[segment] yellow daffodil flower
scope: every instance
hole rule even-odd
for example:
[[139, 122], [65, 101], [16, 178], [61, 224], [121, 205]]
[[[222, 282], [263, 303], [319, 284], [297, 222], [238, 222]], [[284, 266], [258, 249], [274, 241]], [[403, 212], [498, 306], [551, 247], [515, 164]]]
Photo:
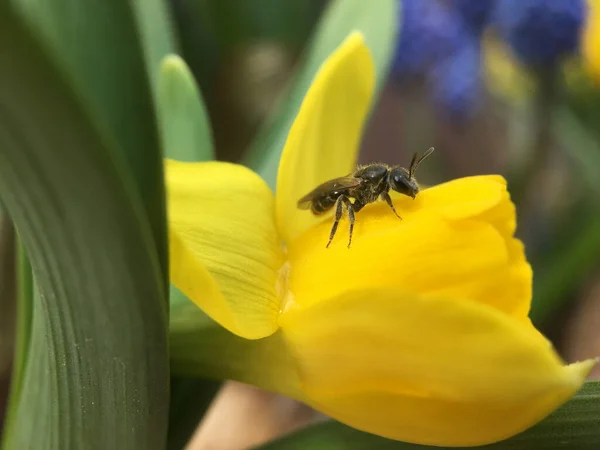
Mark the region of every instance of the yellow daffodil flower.
[[527, 316], [530, 307], [532, 274], [521, 243], [514, 238], [515, 210], [500, 176], [478, 176], [460, 179], [423, 190], [415, 199], [398, 196], [393, 201], [404, 220], [399, 220], [384, 202], [368, 205], [358, 215], [351, 249], [347, 249], [347, 222], [343, 222], [331, 246], [325, 249], [332, 217], [319, 218], [297, 208], [297, 200], [324, 180], [350, 173], [355, 164], [361, 133], [374, 93], [374, 66], [361, 34], [353, 32], [323, 65], [309, 90], [289, 134], [280, 163], [275, 197], [261, 177], [242, 166], [220, 162], [194, 163], [166, 161], [172, 282], [218, 323], [235, 334], [256, 343], [273, 342], [254, 381], [261, 386], [295, 397], [345, 424], [389, 438], [416, 443], [450, 446], [486, 444], [506, 438], [535, 424], [572, 396], [585, 380], [594, 360], [565, 366], [544, 337], [532, 326]]
[[600, 0], [587, 0], [588, 12], [582, 40], [582, 52], [584, 59], [584, 65], [591, 76], [594, 80], [600, 83]]

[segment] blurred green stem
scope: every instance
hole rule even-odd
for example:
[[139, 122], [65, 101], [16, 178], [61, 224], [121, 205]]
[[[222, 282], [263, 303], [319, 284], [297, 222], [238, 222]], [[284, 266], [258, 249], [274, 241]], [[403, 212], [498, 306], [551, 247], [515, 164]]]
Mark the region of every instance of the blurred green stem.
[[182, 450], [190, 440], [210, 405], [212, 400], [221, 386], [221, 382], [199, 378], [179, 377], [176, 376], [171, 378], [171, 397], [168, 440], [167, 450]]
[[552, 119], [555, 104], [559, 96], [559, 72], [556, 66], [539, 68], [534, 71], [537, 82], [537, 90], [534, 101], [533, 119], [531, 145], [531, 151], [527, 153], [522, 163], [515, 168], [510, 181], [510, 187], [511, 195], [519, 209], [525, 209], [527, 205], [527, 199], [530, 183], [544, 165], [550, 150], [552, 141]]
[[600, 195], [600, 179], [597, 174], [600, 163], [600, 149], [594, 121], [587, 124], [574, 115], [571, 109], [559, 106], [554, 112], [555, 133], [560, 148], [573, 166], [572, 171], [585, 188], [585, 192], [574, 206], [570, 209], [565, 217], [554, 218], [554, 226], [556, 230], [549, 245], [544, 245], [542, 251], [534, 255], [537, 260], [532, 260], [534, 267], [539, 268], [534, 279], [534, 289], [535, 295], [530, 315], [535, 325], [539, 327], [551, 323], [551, 320], [564, 304], [574, 298], [577, 290], [593, 272], [597, 267], [597, 262], [600, 255], [600, 219], [598, 199]]
[[535, 299], [532, 303], [530, 316], [535, 325], [539, 327], [544, 325], [560, 308], [564, 300], [569, 299], [569, 293], [574, 291], [584, 278], [589, 276], [596, 264], [600, 250], [600, 215], [592, 213], [580, 221], [573, 225], [570, 235], [574, 237], [569, 240], [562, 240], [562, 243], [551, 255], [547, 256], [548, 264], [542, 275], [534, 281]]

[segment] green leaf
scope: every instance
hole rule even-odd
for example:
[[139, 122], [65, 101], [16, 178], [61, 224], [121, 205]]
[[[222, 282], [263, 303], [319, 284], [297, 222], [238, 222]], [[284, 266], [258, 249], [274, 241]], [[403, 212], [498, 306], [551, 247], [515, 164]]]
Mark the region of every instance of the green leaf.
[[214, 159], [213, 143], [209, 119], [200, 92], [192, 74], [183, 59], [175, 55], [170, 55], [163, 60], [159, 79], [158, 100], [158, 112], [162, 135], [164, 152], [166, 157], [184, 161], [204, 161]]
[[138, 29], [141, 36], [141, 43], [146, 66], [150, 77], [152, 91], [157, 97], [159, 79], [161, 67], [161, 62], [166, 55], [177, 52], [178, 48], [175, 38], [172, 22], [166, 2], [162, 0], [130, 1], [129, 2], [134, 13]]
[[[132, 48], [126, 39], [120, 42], [124, 16], [104, 5], [127, 4], [117, 1], [91, 2], [83, 9], [78, 1], [69, 3], [73, 7], [60, 9], [66, 2], [28, 2], [80, 32], [80, 42], [65, 45], [59, 65], [51, 58], [56, 53], [34, 31], [14, 2], [0, 2], [0, 198], [11, 216], [32, 264], [34, 278], [40, 292], [34, 294], [30, 343], [18, 403], [9, 412], [4, 449], [165, 449], [169, 382], [166, 299], [156, 243], [166, 241], [160, 181], [160, 159], [145, 76], [132, 65], [133, 75], [123, 70], [123, 54], [135, 55], [118, 48]], [[108, 98], [103, 100], [87, 91], [81, 77], [71, 88], [64, 62], [74, 47], [87, 56], [89, 69], [83, 71], [98, 82], [98, 90]], [[115, 46], [115, 55], [94, 52], [100, 50], [95, 40], [108, 39]], [[133, 92], [120, 89], [115, 70]], [[90, 103], [107, 115], [88, 115]], [[136, 161], [135, 177], [128, 176], [128, 162]], [[109, 110], [120, 111], [117, 119], [108, 119]], [[125, 35], [137, 42], [131, 29]], [[131, 82], [135, 80], [143, 82], [136, 88]], [[123, 146], [126, 141], [137, 151]], [[98, 22], [90, 18], [97, 12]]]
[[[544, 421], [528, 430], [505, 441], [490, 445], [478, 447], [468, 447], [469, 449], [510, 450], [594, 450], [600, 448], [600, 382], [587, 382], [576, 396]], [[261, 450], [336, 450], [340, 449], [349, 450], [440, 450], [440, 447], [424, 446], [393, 441], [356, 430], [336, 422], [328, 422], [319, 424], [260, 447]]]
[[79, 0], [7, 0], [19, 17], [26, 22], [44, 45], [45, 51], [66, 75], [77, 95], [81, 97], [84, 110], [113, 143], [116, 150], [125, 156], [130, 171], [139, 187], [159, 253], [161, 267], [167, 268], [167, 245], [165, 237], [164, 201], [155, 201], [163, 196], [162, 172], [161, 158], [151, 91], [150, 74], [158, 71], [158, 65], [152, 69], [151, 64], [158, 64], [162, 51], [174, 52], [168, 34], [161, 0], [128, 1], [120, 0], [87, 1], [84, 8]]
[[258, 172], [274, 190], [279, 161], [286, 139], [307, 90], [322, 63], [343, 41], [352, 30], [362, 31], [374, 58], [378, 89], [387, 75], [388, 67], [395, 44], [397, 31], [398, 0], [379, 0], [375, 8], [371, 2], [360, 0], [333, 0], [321, 20], [302, 64], [289, 91], [285, 93], [271, 117], [259, 132], [255, 141], [244, 160], [244, 164]]

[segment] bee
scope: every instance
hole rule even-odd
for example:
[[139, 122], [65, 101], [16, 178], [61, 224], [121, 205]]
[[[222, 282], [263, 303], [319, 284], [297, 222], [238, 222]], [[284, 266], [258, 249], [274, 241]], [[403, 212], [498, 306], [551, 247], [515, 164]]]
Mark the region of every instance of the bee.
[[434, 148], [430, 147], [420, 158], [417, 152], [413, 156], [409, 169], [398, 166], [391, 166], [381, 163], [376, 163], [358, 167], [352, 174], [325, 182], [303, 197], [298, 202], [298, 208], [305, 210], [310, 209], [314, 215], [320, 215], [325, 213], [335, 206], [335, 218], [326, 248], [330, 245], [336, 233], [345, 205], [349, 218], [349, 235], [348, 248], [350, 248], [355, 220], [355, 214], [368, 204], [374, 202], [379, 198], [385, 200], [397, 217], [402, 219], [396, 210], [389, 194], [390, 189], [413, 198], [419, 193], [419, 187], [414, 175], [416, 170], [420, 163], [433, 153]]

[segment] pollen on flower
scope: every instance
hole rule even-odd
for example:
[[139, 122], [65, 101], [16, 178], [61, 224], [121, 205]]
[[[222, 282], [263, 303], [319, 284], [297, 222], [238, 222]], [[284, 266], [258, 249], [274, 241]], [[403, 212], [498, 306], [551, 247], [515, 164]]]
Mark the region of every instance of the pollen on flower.
[[295, 303], [293, 293], [289, 289], [289, 284], [291, 265], [290, 261], [288, 260], [280, 267], [278, 271], [278, 275], [276, 285], [276, 292], [280, 300], [280, 314], [294, 307]]

